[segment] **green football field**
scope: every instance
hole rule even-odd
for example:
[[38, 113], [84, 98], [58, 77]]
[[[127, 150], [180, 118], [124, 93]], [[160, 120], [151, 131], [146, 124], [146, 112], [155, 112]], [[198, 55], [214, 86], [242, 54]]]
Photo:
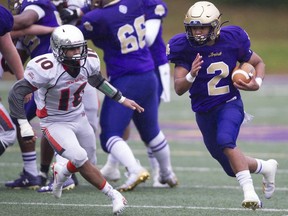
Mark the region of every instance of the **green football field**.
[[[172, 102], [160, 104], [160, 120], [163, 132], [165, 133], [170, 144], [172, 161], [175, 172], [179, 179], [179, 186], [175, 188], [152, 188], [152, 180], [148, 180], [143, 184], [139, 185], [134, 191], [124, 193], [129, 203], [124, 215], [170, 216], [179, 215], [208, 216], [245, 216], [249, 215], [274, 216], [288, 216], [288, 210], [287, 198], [288, 194], [288, 169], [287, 165], [288, 155], [287, 145], [288, 141], [288, 89], [287, 84], [288, 76], [278, 76], [267, 76], [260, 91], [256, 92], [242, 92], [246, 112], [254, 116], [253, 121], [243, 125], [239, 136], [238, 145], [248, 155], [264, 159], [275, 158], [279, 163], [279, 168], [276, 180], [276, 192], [270, 200], [265, 200], [261, 190], [261, 175], [252, 175], [256, 190], [265, 205], [263, 209], [254, 211], [241, 208], [243, 194], [236, 179], [226, 176], [218, 164], [210, 157], [205, 148], [194, 120], [194, 115], [190, 110], [190, 106], [187, 93], [181, 97], [176, 96], [171, 85]], [[15, 179], [22, 170], [22, 162], [19, 147], [17, 143], [12, 147], [0, 158], [0, 215], [14, 216], [23, 215], [47, 216], [112, 215], [111, 202], [101, 193], [86, 182], [78, 175], [81, 184], [73, 190], [64, 192], [60, 199], [56, 199], [50, 194], [41, 194], [31, 190], [13, 190], [5, 188], [4, 183], [9, 180]], [[133, 127], [132, 133], [129, 142], [136, 156], [146, 168], [150, 169], [145, 149]], [[3, 103], [7, 106], [7, 91], [13, 83], [1, 80], [0, 89]], [[106, 162], [106, 156], [98, 142], [98, 166], [100, 167]], [[116, 186], [124, 182], [124, 168], [122, 168], [122, 179], [118, 182], [112, 184]], [[40, 136], [37, 120], [32, 122]], [[39, 153], [39, 138], [36, 149]]]

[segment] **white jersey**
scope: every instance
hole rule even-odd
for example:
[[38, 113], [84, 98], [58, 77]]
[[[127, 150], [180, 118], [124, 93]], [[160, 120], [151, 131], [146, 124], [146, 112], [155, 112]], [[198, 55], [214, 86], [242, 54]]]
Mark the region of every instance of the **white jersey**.
[[[41, 122], [69, 122], [79, 115], [84, 114], [84, 107], [82, 103], [82, 96], [84, 92], [84, 89], [87, 84], [89, 76], [97, 74], [100, 72], [100, 61], [98, 55], [89, 49], [87, 59], [84, 66], [80, 70], [78, 76], [74, 78], [67, 72], [62, 64], [58, 62], [52, 53], [45, 54], [34, 58], [28, 63], [24, 73], [24, 78], [33, 86], [38, 89], [35, 93], [34, 97], [37, 108], [36, 114], [41, 120]], [[83, 64], [84, 60], [80, 63]]]
[[0, 103], [0, 146], [2, 142], [3, 143], [5, 148], [14, 144], [16, 140], [16, 132], [15, 127], [7, 111], [1, 102]]

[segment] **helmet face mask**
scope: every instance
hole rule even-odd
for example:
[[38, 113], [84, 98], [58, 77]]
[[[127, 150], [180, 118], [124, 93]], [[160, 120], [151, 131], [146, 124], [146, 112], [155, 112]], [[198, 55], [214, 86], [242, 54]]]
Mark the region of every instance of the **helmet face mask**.
[[[87, 41], [85, 40], [83, 35], [81, 31], [76, 27], [72, 25], [63, 25], [58, 27], [53, 31], [53, 32], [50, 39], [50, 43], [54, 57], [61, 63], [68, 64], [66, 65], [76, 67], [74, 66], [79, 65], [80, 66], [79, 62], [82, 60], [86, 60], [88, 51], [87, 48]], [[67, 52], [68, 50], [72, 50], [75, 49], [79, 49], [79, 55], [78, 53], [72, 56], [67, 56]]]
[[[187, 12], [184, 20], [184, 24], [187, 38], [193, 45], [200, 46], [207, 44], [209, 41], [213, 41], [218, 37], [220, 33], [221, 21], [220, 17], [221, 15], [218, 9], [211, 3], [207, 1], [200, 1], [198, 2], [197, 2], [189, 8], [188, 12]], [[193, 35], [192, 30], [193, 26], [194, 28], [199, 27], [210, 27], [210, 30], [208, 34], [204, 35]]]

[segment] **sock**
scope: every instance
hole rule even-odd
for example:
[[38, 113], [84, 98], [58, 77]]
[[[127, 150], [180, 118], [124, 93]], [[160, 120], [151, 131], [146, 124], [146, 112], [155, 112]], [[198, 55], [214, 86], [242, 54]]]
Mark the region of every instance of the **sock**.
[[112, 136], [107, 142], [107, 144], [108, 150], [110, 146], [110, 152], [121, 164], [127, 168], [129, 172], [138, 172], [139, 168], [140, 170], [141, 168], [137, 162], [132, 152], [132, 151], [128, 145], [122, 138], [117, 136]]
[[147, 154], [150, 166], [152, 171], [157, 170], [159, 170], [159, 164], [157, 160], [154, 156], [152, 151], [148, 146], [147, 149]]
[[38, 176], [37, 162], [36, 159], [36, 151], [34, 151], [30, 152], [22, 153], [22, 157], [24, 165], [24, 170], [34, 176]]
[[108, 154], [107, 160], [106, 164], [111, 166], [116, 167], [118, 168], [119, 164], [119, 160], [118, 162], [117, 158], [115, 158], [112, 154]]
[[241, 172], [236, 173], [236, 177], [238, 181], [244, 192], [244, 193], [248, 191], [256, 191], [254, 190], [253, 181], [249, 170], [242, 170], [244, 171], [239, 171]]
[[112, 197], [113, 192], [112, 194], [111, 192], [113, 191], [113, 187], [106, 181], [103, 183], [103, 187], [98, 189], [102, 191], [101, 192], [108, 196], [108, 197]]
[[266, 163], [268, 162], [260, 159], [256, 159], [257, 163], [257, 168], [255, 172], [253, 173], [259, 174], [259, 173], [264, 175], [270, 172], [270, 168], [268, 163]]
[[160, 171], [162, 175], [167, 175], [171, 172], [172, 166], [171, 167], [170, 153], [170, 149], [166, 139], [163, 133], [160, 131], [158, 135], [153, 139], [149, 142], [149, 147], [151, 150], [154, 156], [157, 160], [159, 164]]

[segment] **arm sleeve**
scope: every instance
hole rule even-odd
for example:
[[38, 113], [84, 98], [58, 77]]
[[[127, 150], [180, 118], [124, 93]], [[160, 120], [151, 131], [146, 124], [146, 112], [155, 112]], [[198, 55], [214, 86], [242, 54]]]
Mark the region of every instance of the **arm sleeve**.
[[34, 88], [27, 80], [23, 79], [18, 81], [17, 81], [9, 92], [8, 100], [10, 112], [10, 115], [15, 118], [20, 119], [26, 119], [26, 116], [24, 106], [24, 99], [26, 95], [33, 92], [34, 90]]
[[148, 20], [145, 22], [146, 28], [145, 39], [148, 47], [150, 47], [154, 42], [159, 32], [161, 24], [161, 20], [159, 19], [150, 19], [152, 20]]
[[93, 75], [88, 78], [88, 83], [92, 86], [96, 88], [104, 94], [110, 98], [118, 102], [121, 98], [122, 97], [122, 93], [108, 82], [109, 81], [105, 80], [101, 74], [102, 73], [98, 73], [94, 75]]

